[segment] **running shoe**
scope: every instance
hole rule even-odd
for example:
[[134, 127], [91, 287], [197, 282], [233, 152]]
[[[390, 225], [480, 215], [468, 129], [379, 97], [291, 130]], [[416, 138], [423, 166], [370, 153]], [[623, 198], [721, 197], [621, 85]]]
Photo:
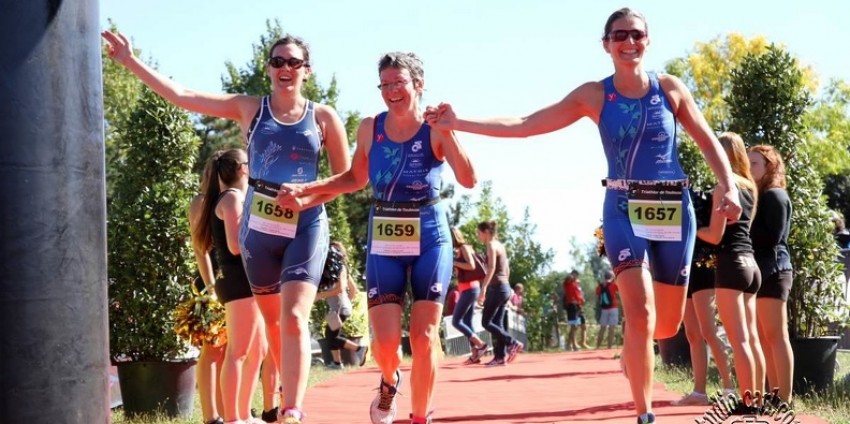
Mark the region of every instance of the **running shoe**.
[[700, 405], [705, 406], [711, 405], [707, 394], [703, 393], [693, 392], [693, 391], [677, 400], [672, 402], [672, 406], [696, 406]]
[[385, 383], [382, 376], [377, 395], [371, 404], [370, 409], [370, 416], [373, 424], [391, 424], [394, 420], [397, 413], [397, 403], [395, 397], [401, 384], [402, 375], [399, 370], [396, 370], [396, 383], [392, 385]]
[[646, 424], [655, 423], [655, 415], [650, 412], [646, 414], [646, 418], [644, 420], [642, 417], [638, 417], [637, 420], [637, 424]]
[[481, 362], [481, 358], [473, 359], [473, 357], [471, 356], [464, 361], [463, 365], [469, 365], [478, 364]]
[[524, 344], [516, 340], [514, 340], [511, 345], [507, 348], [506, 357], [506, 363], [510, 363], [514, 361], [519, 353], [524, 349]]
[[506, 366], [507, 364], [504, 359], [499, 358], [495, 358], [489, 362], [484, 365], [487, 367], [495, 367]]
[[306, 416], [303, 412], [294, 408], [290, 408], [292, 409], [287, 409], [280, 414], [279, 413], [278, 422], [282, 424], [302, 424], [302, 423]]
[[477, 347], [473, 346], [471, 350], [471, 354], [470, 358], [473, 360], [473, 363], [480, 363], [480, 358], [486, 355], [489, 346], [485, 343], [481, 347]]

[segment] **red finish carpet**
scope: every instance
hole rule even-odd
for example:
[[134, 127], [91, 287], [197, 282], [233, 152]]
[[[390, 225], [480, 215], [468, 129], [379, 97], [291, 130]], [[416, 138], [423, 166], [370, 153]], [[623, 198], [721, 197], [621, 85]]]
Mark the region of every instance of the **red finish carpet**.
[[[462, 366], [463, 357], [445, 357], [440, 368], [434, 403], [433, 423], [636, 423], [627, 381], [620, 371], [618, 360], [614, 359], [615, 351], [603, 350], [568, 353], [542, 354], [520, 354], [515, 362], [505, 367], [486, 368], [482, 365]], [[368, 410], [379, 383], [379, 372], [374, 366], [349, 372], [315, 386], [308, 391], [305, 407], [309, 423], [370, 423]], [[709, 408], [704, 406], [675, 407], [670, 404], [683, 394], [665, 391], [662, 384], [655, 383], [653, 410], [659, 424], [695, 423]], [[398, 399], [399, 412], [395, 423], [409, 423], [410, 403], [409, 366], [402, 366], [404, 378]], [[760, 417], [756, 420], [744, 420], [740, 416], [727, 419], [722, 423], [745, 422], [774, 423], [770, 417]], [[796, 418], [803, 423], [827, 423], [816, 417], [802, 416]]]

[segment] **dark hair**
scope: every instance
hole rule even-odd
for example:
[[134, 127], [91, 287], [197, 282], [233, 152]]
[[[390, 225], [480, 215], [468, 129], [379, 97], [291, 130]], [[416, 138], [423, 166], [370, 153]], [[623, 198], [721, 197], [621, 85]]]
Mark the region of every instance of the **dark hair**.
[[246, 163], [246, 154], [244, 150], [237, 149], [221, 150], [213, 153], [206, 163], [202, 180], [201, 192], [203, 197], [201, 214], [192, 233], [194, 243], [206, 251], [212, 249], [213, 243], [209, 221], [214, 211], [221, 189], [220, 190], [219, 178], [225, 185], [231, 185], [236, 183], [240, 177], [239, 171], [241, 166]]
[[603, 41], [607, 39], [608, 35], [611, 31], [614, 22], [622, 18], [629, 17], [634, 17], [639, 19], [644, 22], [645, 31], [648, 35], [648, 24], [645, 17], [641, 13], [631, 9], [627, 7], [618, 10], [612, 13], [608, 18], [604, 27], [604, 32], [602, 38]]
[[409, 52], [390, 52], [381, 57], [378, 64], [378, 71], [379, 73], [388, 68], [404, 69], [408, 70], [414, 82], [420, 83], [424, 82], [424, 75], [423, 62], [416, 54]]
[[278, 39], [270, 48], [268, 54], [268, 58], [271, 58], [276, 47], [283, 45], [287, 45], [291, 44], [297, 46], [302, 50], [304, 57], [305, 62], [304, 67], [310, 67], [310, 49], [308, 44], [304, 40], [299, 37], [288, 34], [285, 34], [282, 38]]
[[498, 232], [498, 225], [496, 221], [492, 220], [490, 221], [486, 221], [480, 222], [477, 226], [477, 230], [484, 232], [489, 232], [495, 237]]

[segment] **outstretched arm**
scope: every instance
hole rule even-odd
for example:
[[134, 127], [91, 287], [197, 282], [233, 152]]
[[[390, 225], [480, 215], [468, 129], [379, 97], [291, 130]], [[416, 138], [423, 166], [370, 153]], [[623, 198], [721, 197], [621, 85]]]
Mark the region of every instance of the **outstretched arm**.
[[560, 101], [523, 117], [504, 117], [484, 119], [474, 119], [458, 118], [450, 105], [442, 102], [437, 108], [429, 107], [426, 111], [426, 118], [433, 127], [443, 130], [454, 130], [498, 137], [527, 137], [552, 132], [570, 125], [583, 117], [589, 117], [595, 121], [598, 117], [598, 110], [593, 105], [596, 97], [600, 103], [603, 96], [601, 84], [597, 82], [589, 82], [578, 87]]
[[674, 104], [675, 114], [684, 128], [697, 144], [702, 152], [709, 166], [716, 176], [718, 183], [717, 189], [723, 196], [717, 207], [722, 214], [732, 222], [739, 219], [742, 211], [740, 203], [738, 191], [728, 159], [719, 142], [711, 130], [707, 122], [697, 106], [688, 88], [676, 76], [664, 75], [660, 77], [660, 82]]
[[186, 88], [150, 67], [134, 55], [131, 43], [123, 34], [104, 31], [101, 35], [107, 43], [109, 57], [124, 66], [155, 92], [170, 102], [183, 109], [202, 114], [235, 120], [245, 127], [253, 116], [259, 106], [259, 101], [256, 97], [233, 94], [215, 94], [199, 92]]

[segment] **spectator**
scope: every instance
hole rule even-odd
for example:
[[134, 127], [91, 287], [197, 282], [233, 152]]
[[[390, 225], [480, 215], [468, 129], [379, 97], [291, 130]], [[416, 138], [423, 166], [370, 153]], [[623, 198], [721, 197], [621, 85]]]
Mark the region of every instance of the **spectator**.
[[517, 283], [513, 289], [513, 293], [510, 299], [509, 304], [509, 308], [518, 314], [525, 315], [525, 310], [523, 309], [524, 293], [524, 287], [522, 283]]
[[615, 329], [619, 323], [619, 314], [617, 298], [617, 287], [613, 272], [609, 270], [605, 272], [605, 280], [599, 283], [596, 289], [597, 302], [600, 312], [598, 320], [600, 327], [597, 339], [596, 349], [600, 349], [606, 328], [608, 330], [607, 348], [612, 349]]
[[845, 221], [843, 217], [837, 212], [833, 212], [832, 218], [831, 220], [834, 226], [834, 236], [840, 250], [841, 249], [846, 249], [850, 248], [850, 232], [845, 227]]
[[[579, 348], [590, 349], [586, 342], [586, 320], [582, 310], [584, 303], [584, 298], [578, 277], [579, 274], [577, 270], [572, 270], [570, 274], [563, 282], [564, 294], [564, 305], [567, 315], [567, 321], [570, 326], [567, 345], [568, 350], [579, 350]], [[581, 327], [581, 343], [577, 345], [575, 335], [576, 327]]]

